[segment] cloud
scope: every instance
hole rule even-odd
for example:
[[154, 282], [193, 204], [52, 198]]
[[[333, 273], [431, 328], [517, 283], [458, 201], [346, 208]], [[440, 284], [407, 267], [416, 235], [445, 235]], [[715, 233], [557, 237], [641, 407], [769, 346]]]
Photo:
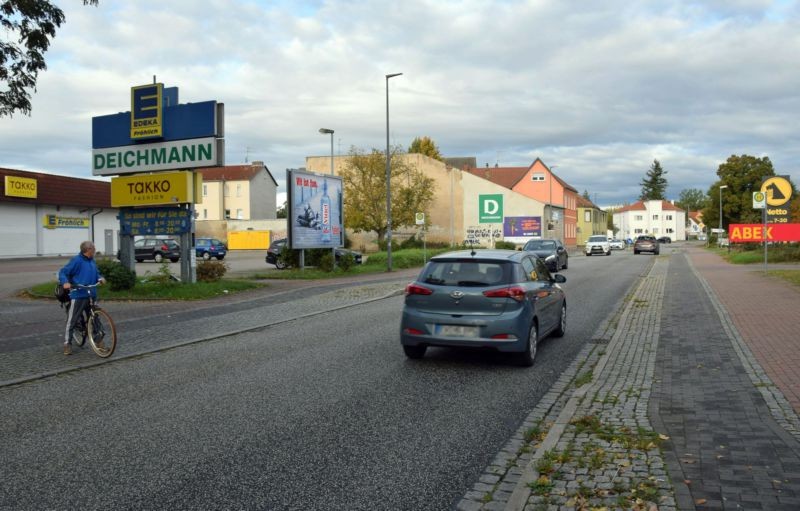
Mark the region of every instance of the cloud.
[[579, 191], [588, 190], [603, 205], [635, 200], [640, 182], [655, 157], [668, 172], [668, 196], [676, 198], [683, 188], [707, 189], [716, 179], [717, 166], [733, 153], [770, 157], [778, 172], [800, 180], [796, 114], [800, 109], [800, 68], [792, 64], [800, 52], [800, 13], [796, 2], [751, 0], [625, 2], [618, 0], [603, 3], [503, 1], [499, 2], [410, 0], [402, 3], [336, 1], [289, 2], [198, 0], [103, 2], [97, 8], [63, 3], [67, 18], [47, 55], [49, 69], [41, 75], [32, 116], [0, 120], [0, 165], [89, 176], [91, 117], [128, 109], [129, 86], [152, 82], [153, 75], [169, 86], [180, 86], [181, 101], [220, 100], [226, 106], [226, 151], [228, 164], [263, 159], [282, 186], [284, 168], [303, 166], [306, 155], [328, 154], [329, 139], [318, 134], [319, 127], [334, 128], [335, 151], [345, 154], [352, 145], [367, 150], [386, 146], [386, 73], [403, 72], [390, 81], [390, 142], [407, 147], [415, 136], [431, 135], [445, 156], [476, 156], [479, 164], [526, 165], [539, 157]]

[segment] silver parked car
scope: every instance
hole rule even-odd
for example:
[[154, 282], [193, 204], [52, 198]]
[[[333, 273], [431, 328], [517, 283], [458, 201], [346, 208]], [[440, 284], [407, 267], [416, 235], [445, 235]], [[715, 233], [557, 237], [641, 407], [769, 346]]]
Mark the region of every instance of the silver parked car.
[[537, 352], [537, 343], [549, 335], [560, 337], [565, 333], [567, 308], [565, 294], [559, 284], [567, 281], [562, 274], [551, 274], [543, 260], [534, 254], [522, 251], [494, 250], [449, 252], [435, 257], [424, 267], [417, 280], [407, 286], [401, 324], [401, 343], [407, 357], [416, 359], [423, 357], [428, 346], [493, 348], [498, 351], [516, 353], [521, 364], [527, 366], [532, 365]]

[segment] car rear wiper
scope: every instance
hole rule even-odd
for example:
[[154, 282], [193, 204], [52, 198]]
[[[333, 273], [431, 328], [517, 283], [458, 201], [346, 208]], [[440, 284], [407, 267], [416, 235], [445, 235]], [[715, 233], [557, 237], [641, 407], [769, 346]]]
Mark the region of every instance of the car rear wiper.
[[488, 284], [487, 283], [479, 281], [459, 281], [458, 280], [457, 285], [462, 286], [485, 286]]
[[424, 282], [426, 283], [438, 285], [442, 285], [446, 282], [442, 279], [429, 276], [425, 278]]

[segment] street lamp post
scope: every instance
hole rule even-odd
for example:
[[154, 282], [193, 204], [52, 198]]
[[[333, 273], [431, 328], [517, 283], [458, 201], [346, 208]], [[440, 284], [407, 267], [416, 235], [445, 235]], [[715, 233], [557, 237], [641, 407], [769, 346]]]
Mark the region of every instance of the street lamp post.
[[553, 207], [552, 202], [552, 184], [553, 176], [552, 169], [558, 167], [558, 165], [553, 165], [549, 167], [548, 178], [549, 186], [548, 209], [548, 230], [551, 230], [551, 227], [554, 227], [552, 215], [552, 211]]
[[[723, 221], [722, 214], [723, 216], [722, 203], [722, 190], [729, 187], [727, 185], [720, 185], [719, 190], [719, 226], [718, 239], [717, 237], [719, 247], [719, 238], [721, 237], [723, 225]], [[729, 248], [730, 250], [730, 246], [728, 244]]]
[[[330, 170], [330, 174], [334, 176], [334, 142], [333, 140], [334, 130], [325, 128], [320, 128], [319, 131], [320, 134], [329, 134], [331, 141], [331, 151]], [[336, 262], [335, 255], [336, 257], [336, 252], [335, 246], [332, 250], [332, 254], [333, 258], [334, 268], [336, 267]]]
[[392, 230], [391, 205], [390, 167], [389, 129], [389, 95], [388, 82], [390, 78], [402, 75], [404, 73], [395, 73], [385, 75], [386, 83], [386, 172], [386, 186], [387, 196], [386, 200], [387, 218], [387, 271], [392, 272], [391, 236]]

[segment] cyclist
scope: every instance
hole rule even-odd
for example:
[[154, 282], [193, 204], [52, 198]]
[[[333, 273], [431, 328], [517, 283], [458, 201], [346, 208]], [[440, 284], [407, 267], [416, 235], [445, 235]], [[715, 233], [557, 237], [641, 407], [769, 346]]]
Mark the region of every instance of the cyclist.
[[[75, 325], [89, 303], [89, 297], [96, 297], [96, 288], [77, 288], [71, 289], [73, 285], [92, 285], [98, 283], [103, 284], [105, 280], [100, 273], [94, 260], [95, 246], [91, 241], [83, 241], [80, 246], [80, 253], [71, 259], [59, 272], [59, 283], [63, 285], [64, 289], [70, 291], [70, 302], [67, 308], [67, 316], [63, 351], [65, 355], [72, 355], [71, 342]], [[98, 344], [98, 348], [103, 348], [102, 339]]]

